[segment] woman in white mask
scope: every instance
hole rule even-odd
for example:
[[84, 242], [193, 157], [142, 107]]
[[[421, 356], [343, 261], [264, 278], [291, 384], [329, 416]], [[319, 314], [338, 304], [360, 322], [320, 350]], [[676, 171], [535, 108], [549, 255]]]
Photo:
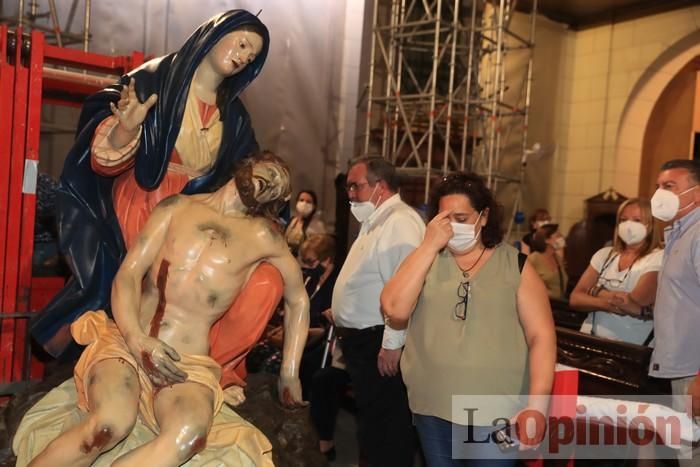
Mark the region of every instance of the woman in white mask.
[[[511, 418], [526, 406], [546, 414], [546, 401], [530, 395], [551, 394], [556, 354], [556, 340], [551, 311], [545, 287], [533, 268], [515, 248], [503, 242], [502, 211], [482, 178], [477, 175], [460, 173], [448, 176], [437, 186], [431, 201], [432, 214], [439, 212], [428, 224], [423, 242], [399, 267], [395, 275], [386, 284], [381, 296], [381, 305], [390, 326], [400, 329], [410, 317], [405, 346], [400, 365], [414, 419], [428, 465], [443, 465], [445, 453], [448, 458], [454, 445], [459, 450], [457, 458], [494, 458], [489, 465], [515, 465], [517, 459], [501, 453], [496, 443], [465, 443], [470, 426], [475, 440], [493, 439], [487, 436], [499, 428], [491, 424], [500, 417]], [[481, 405], [469, 420], [453, 412], [452, 394], [499, 394], [522, 395], [522, 399], [495, 396], [488, 406]]]
[[563, 300], [566, 296], [568, 277], [564, 266], [563, 257], [563, 252], [566, 245], [565, 239], [559, 231], [559, 224], [546, 224], [541, 226], [536, 230], [531, 243], [532, 253], [528, 256], [528, 260], [533, 266], [545, 284], [550, 298]]
[[312, 190], [301, 190], [298, 195], [295, 207], [296, 215], [292, 218], [285, 231], [285, 238], [293, 255], [297, 256], [300, 245], [310, 236], [314, 234], [326, 234], [326, 229], [324, 223], [316, 214], [318, 205], [316, 193]]
[[659, 230], [653, 221], [650, 202], [646, 199], [634, 198], [623, 202], [617, 213], [616, 234], [611, 247], [604, 247], [594, 254], [589, 265], [570, 296], [570, 306], [580, 311], [591, 312], [581, 327], [581, 331], [601, 337], [642, 345], [647, 345], [651, 342], [653, 325], [651, 307], [655, 298], [658, 272], [661, 267], [663, 252], [659, 247]]

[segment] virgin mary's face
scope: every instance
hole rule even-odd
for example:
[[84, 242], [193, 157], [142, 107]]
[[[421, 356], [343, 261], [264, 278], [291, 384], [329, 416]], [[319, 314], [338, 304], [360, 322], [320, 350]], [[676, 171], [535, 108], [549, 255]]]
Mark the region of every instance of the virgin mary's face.
[[246, 66], [254, 61], [257, 55], [261, 52], [263, 45], [263, 39], [261, 35], [253, 31], [241, 30], [236, 30], [227, 34], [211, 49], [206, 58], [210, 63], [216, 72], [225, 77], [234, 75], [242, 71]]

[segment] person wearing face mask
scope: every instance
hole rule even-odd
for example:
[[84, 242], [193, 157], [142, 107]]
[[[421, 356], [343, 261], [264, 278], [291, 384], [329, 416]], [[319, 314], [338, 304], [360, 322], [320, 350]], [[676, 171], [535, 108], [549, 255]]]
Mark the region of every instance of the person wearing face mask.
[[542, 226], [553, 223], [551, 216], [547, 210], [541, 208], [536, 210], [529, 219], [530, 231], [522, 237], [520, 251], [525, 254], [530, 254], [532, 250], [532, 243], [535, 232]]
[[331, 461], [335, 459], [334, 431], [339, 402], [339, 390], [347, 387], [349, 378], [344, 370], [335, 366], [326, 368], [330, 374], [321, 375], [321, 368], [324, 361], [326, 346], [326, 339], [329, 335], [331, 322], [327, 318], [330, 310], [333, 290], [339, 271], [335, 266], [335, 238], [331, 235], [311, 235], [301, 246], [299, 253], [303, 276], [310, 279], [305, 283], [310, 299], [310, 324], [309, 337], [300, 368], [300, 376], [304, 398], [310, 402], [310, 415], [319, 436], [319, 450]]
[[[653, 320], [655, 339], [655, 347], [651, 358], [649, 375], [659, 378], [671, 379], [672, 395], [692, 395], [692, 408], [683, 401], [674, 399], [674, 408], [692, 413], [696, 416], [700, 416], [700, 379], [696, 376], [700, 367], [700, 340], [697, 336], [700, 326], [700, 162], [692, 160], [672, 160], [663, 164], [657, 179], [658, 188], [651, 200], [652, 215], [659, 220], [670, 223], [664, 230], [664, 256], [657, 289]], [[678, 453], [681, 465], [700, 465], [700, 451], [692, 451], [692, 462], [688, 457], [691, 453], [685, 448]]]
[[566, 272], [563, 262], [563, 252], [566, 245], [565, 239], [559, 231], [559, 224], [545, 224], [537, 229], [533, 237], [531, 245], [532, 251], [528, 258], [534, 268], [545, 284], [550, 298], [561, 299], [565, 299], [568, 278]]
[[418, 213], [401, 200], [398, 190], [398, 178], [394, 165], [380, 157], [365, 157], [353, 161], [348, 172], [346, 183], [353, 216], [361, 223], [359, 235], [352, 245], [341, 270], [333, 292], [332, 313], [339, 342], [353, 385], [358, 412], [358, 437], [361, 450], [371, 466], [412, 466], [416, 441], [404, 385], [399, 370], [399, 362], [405, 338], [405, 331], [386, 326], [380, 308], [380, 294], [385, 283], [392, 277], [404, 258], [420, 244], [425, 230], [425, 225]]
[[310, 236], [316, 234], [326, 234], [326, 229], [322, 220], [315, 215], [318, 207], [317, 194], [312, 190], [303, 190], [299, 192], [295, 206], [296, 214], [290, 221], [285, 231], [285, 238], [294, 257], [298, 255], [300, 245]]
[[650, 202], [640, 198], [631, 198], [622, 203], [617, 212], [616, 233], [612, 246], [602, 248], [593, 255], [589, 265], [571, 294], [569, 305], [574, 309], [590, 313], [581, 328], [582, 332], [614, 340], [647, 346], [652, 340], [652, 322], [651, 309], [656, 293], [658, 272], [661, 267], [663, 252], [659, 247], [659, 232], [653, 221]]
[[[501, 452], [489, 435], [499, 427], [491, 425], [497, 418], [513, 416], [525, 407], [547, 415], [547, 395], [551, 393], [556, 355], [555, 330], [546, 289], [531, 263], [513, 247], [503, 242], [502, 211], [482, 178], [474, 174], [459, 173], [445, 177], [435, 190], [431, 202], [432, 219], [421, 244], [402, 264], [382, 292], [381, 305], [390, 325], [400, 327], [410, 319], [401, 368], [408, 391], [409, 401], [428, 466], [471, 465], [515, 465], [517, 460]], [[522, 395], [524, 405], [509, 397], [499, 398], [497, 407], [480, 405], [467, 426], [455, 420], [452, 395]], [[487, 441], [467, 444], [466, 439]]]
[[[310, 299], [310, 330], [305, 359], [314, 360], [313, 368], [318, 369], [321, 365], [323, 345], [323, 338], [326, 334], [330, 323], [323, 313], [331, 308], [331, 297], [338, 275], [338, 270], [335, 266], [334, 256], [335, 252], [335, 239], [331, 234], [311, 235], [301, 246], [299, 256], [302, 267], [302, 274], [306, 281], [306, 289]], [[303, 370], [306, 377], [302, 381], [303, 390], [305, 395], [309, 395], [309, 387], [304, 384], [309, 383], [315, 370], [308, 368]], [[312, 356], [308, 355], [315, 349], [317, 353]]]

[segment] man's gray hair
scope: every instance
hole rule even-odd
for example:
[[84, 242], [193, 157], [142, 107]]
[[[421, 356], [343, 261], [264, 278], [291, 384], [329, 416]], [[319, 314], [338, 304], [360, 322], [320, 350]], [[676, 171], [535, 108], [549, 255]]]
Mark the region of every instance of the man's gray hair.
[[369, 183], [374, 184], [381, 180], [385, 181], [389, 188], [394, 192], [398, 191], [400, 183], [399, 177], [393, 164], [384, 158], [379, 156], [362, 156], [352, 160], [350, 163], [350, 168], [363, 163], [367, 169], [367, 179]]

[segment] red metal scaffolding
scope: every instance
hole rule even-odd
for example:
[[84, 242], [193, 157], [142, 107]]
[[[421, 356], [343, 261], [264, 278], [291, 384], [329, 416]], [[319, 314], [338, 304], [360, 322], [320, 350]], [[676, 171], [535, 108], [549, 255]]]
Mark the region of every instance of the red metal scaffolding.
[[24, 33], [21, 28], [10, 30], [6, 24], [0, 24], [0, 255], [0, 265], [0, 395], [11, 394], [23, 388], [29, 380], [42, 377], [43, 368], [37, 359], [32, 357], [27, 332], [27, 319], [46, 304], [64, 283], [62, 278], [32, 278], [32, 260], [34, 245], [34, 229], [42, 104], [81, 106], [85, 97], [116, 81], [117, 77], [143, 63], [144, 53], [136, 52], [129, 56], [108, 56], [45, 44], [44, 34], [39, 31]]

